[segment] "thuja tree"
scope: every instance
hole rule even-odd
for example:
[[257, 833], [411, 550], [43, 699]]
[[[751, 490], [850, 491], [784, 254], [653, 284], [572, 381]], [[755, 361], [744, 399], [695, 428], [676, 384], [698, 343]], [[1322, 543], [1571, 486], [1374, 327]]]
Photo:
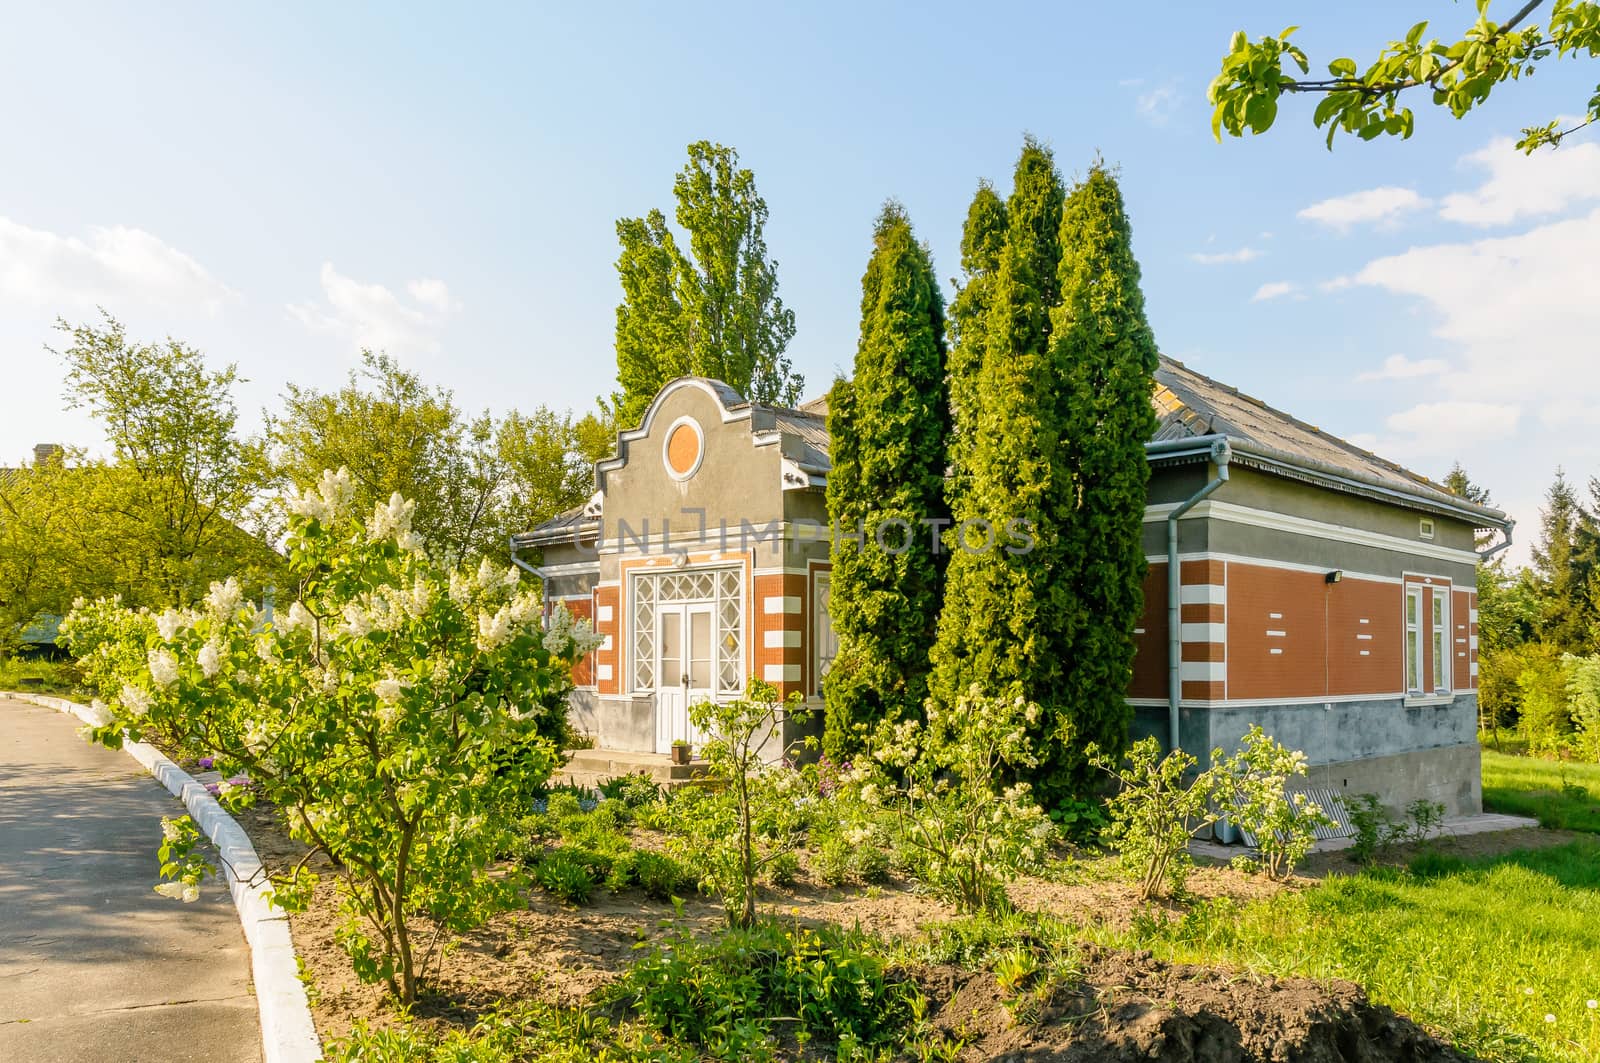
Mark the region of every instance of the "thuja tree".
[[1091, 742], [1112, 755], [1121, 754], [1131, 716], [1125, 698], [1136, 648], [1133, 631], [1143, 607], [1142, 583], [1146, 570], [1142, 533], [1149, 474], [1144, 448], [1157, 429], [1150, 397], [1159, 354], [1144, 311], [1139, 268], [1132, 251], [1130, 227], [1116, 179], [1099, 164], [1067, 196], [1061, 228], [1060, 302], [1052, 314], [1053, 359], [1061, 385], [1061, 461], [1075, 488], [1075, 502], [1059, 528], [1065, 547], [1058, 558], [1057, 578], [1072, 582], [1081, 619], [1064, 660], [1062, 696], [1074, 741], [1061, 750], [1057, 765], [1087, 784], [1090, 769], [1082, 744]]
[[958, 508], [957, 498], [964, 492], [970, 469], [970, 455], [977, 428], [979, 380], [986, 343], [990, 294], [1006, 234], [1005, 202], [988, 181], [982, 181], [974, 197], [964, 225], [961, 248], [964, 279], [950, 305], [947, 322], [949, 341], [947, 369], [951, 423], [948, 446], [949, 480], [945, 489], [952, 511]]
[[[284, 815], [289, 833], [331, 858], [344, 921], [337, 935], [364, 979], [385, 981], [399, 1000], [410, 1002], [445, 933], [470, 928], [511, 898], [512, 881], [489, 873], [490, 860], [506, 846], [529, 786], [549, 778], [560, 752], [537, 728], [570, 689], [570, 666], [596, 643], [563, 612], [545, 631], [538, 596], [518, 590], [515, 570], [500, 571], [485, 563], [474, 573], [445, 571], [428, 560], [410, 526], [412, 506], [396, 495], [362, 522], [351, 515], [352, 483], [343, 471], [326, 476], [291, 505], [288, 569], [297, 588], [291, 603], [269, 622], [242, 600], [236, 583], [216, 584], [200, 609], [166, 612], [149, 623], [130, 624], [112, 601], [84, 606], [65, 625], [75, 643], [94, 644], [109, 630], [139, 641], [120, 656], [97, 650], [99, 658], [129, 661], [110, 706], [111, 722], [92, 733], [107, 746], [161, 731], [211, 752], [227, 776], [247, 775], [250, 784], [224, 796], [260, 795]], [[303, 868], [275, 882], [276, 897], [291, 911], [307, 904], [315, 878]], [[432, 922], [428, 937], [419, 940], [420, 916]]]
[[933, 658], [932, 694], [939, 708], [951, 708], [974, 685], [994, 696], [1021, 697], [1041, 709], [1030, 723], [1038, 763], [1024, 770], [1046, 807], [1072, 791], [1072, 778], [1063, 772], [1064, 750], [1073, 740], [1064, 715], [1064, 666], [1079, 624], [1080, 610], [1073, 581], [1061, 579], [1064, 522], [1070, 519], [1076, 488], [1060, 456], [1063, 422], [1058, 371], [1053, 358], [1050, 309], [1058, 302], [1061, 218], [1065, 192], [1050, 152], [1030, 139], [1019, 158], [1006, 211], [1007, 230], [991, 289], [975, 419], [964, 489], [956, 500], [945, 596]]
[[877, 221], [873, 254], [864, 277], [860, 337], [853, 381], [843, 402], [830, 406], [828, 425], [831, 438], [850, 442], [836, 454], [826, 499], [831, 521], [861, 538], [842, 537], [834, 551], [830, 603], [839, 642], [838, 654], [826, 682], [825, 751], [837, 761], [850, 757], [880, 720], [918, 715], [927, 694], [928, 648], [936, 634], [943, 580], [943, 553], [937, 530], [947, 521], [944, 494], [945, 453], [949, 414], [946, 388], [943, 303], [928, 251], [917, 242], [909, 220], [900, 205], [888, 204]]

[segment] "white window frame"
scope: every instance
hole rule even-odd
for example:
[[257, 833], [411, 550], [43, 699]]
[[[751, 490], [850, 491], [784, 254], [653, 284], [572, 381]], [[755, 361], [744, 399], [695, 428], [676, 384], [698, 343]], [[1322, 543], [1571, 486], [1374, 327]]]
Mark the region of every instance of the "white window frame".
[[[823, 683], [826, 675], [837, 655], [838, 639], [831, 618], [831, 571], [813, 572], [812, 591], [812, 676], [813, 696], [822, 697]], [[825, 657], [823, 651], [825, 646], [831, 646], [833, 654]], [[823, 608], [823, 601], [828, 601], [830, 608]]]
[[[1424, 661], [1422, 631], [1423, 605], [1423, 586], [1419, 584], [1405, 584], [1406, 601], [1403, 614], [1404, 636], [1405, 640], [1403, 650], [1404, 685], [1408, 695], [1420, 695], [1424, 693], [1421, 684]], [[1412, 670], [1412, 660], [1415, 660], [1415, 675]]]
[[1430, 615], [1432, 622], [1431, 636], [1434, 655], [1433, 664], [1434, 668], [1432, 692], [1438, 694], [1448, 694], [1453, 687], [1450, 615], [1450, 589], [1435, 586], [1431, 590], [1432, 606]]

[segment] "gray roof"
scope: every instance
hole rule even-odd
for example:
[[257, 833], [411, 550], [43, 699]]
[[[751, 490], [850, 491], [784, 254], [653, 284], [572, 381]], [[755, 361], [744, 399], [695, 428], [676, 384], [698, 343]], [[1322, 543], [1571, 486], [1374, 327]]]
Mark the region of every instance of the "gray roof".
[[[1163, 355], [1155, 375], [1156, 387], [1152, 397], [1160, 422], [1152, 443], [1166, 444], [1152, 461], [1179, 456], [1169, 444], [1190, 438], [1225, 437], [1245, 461], [1278, 473], [1292, 473], [1333, 488], [1408, 503], [1478, 522], [1479, 527], [1504, 527], [1504, 512], [1472, 504], [1430, 479], [1316, 427]], [[824, 477], [831, 467], [826, 394], [794, 409], [751, 402], [720, 381], [709, 381], [728, 409], [751, 409], [752, 424], [783, 433], [783, 453], [810, 474]], [[579, 529], [599, 523], [578, 507], [554, 517], [518, 540], [530, 545], [573, 537]]]

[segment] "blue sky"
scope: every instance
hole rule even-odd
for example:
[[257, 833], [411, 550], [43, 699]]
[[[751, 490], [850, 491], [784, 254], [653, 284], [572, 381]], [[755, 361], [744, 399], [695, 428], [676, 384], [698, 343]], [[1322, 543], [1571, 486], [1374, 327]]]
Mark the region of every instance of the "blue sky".
[[0, 343], [8, 385], [0, 395], [0, 460], [17, 461], [38, 440], [100, 444], [81, 415], [60, 411], [61, 365], [43, 349], [56, 316], [87, 321], [102, 304], [143, 338], [174, 334], [241, 368], [240, 404], [252, 427], [288, 383], [335, 387], [365, 344], [383, 347], [473, 408], [585, 407], [613, 385], [615, 218], [671, 205], [670, 187], [688, 141], [705, 137], [737, 147], [772, 209], [767, 237], [799, 329], [790, 353], [816, 393], [853, 358], [860, 284], [875, 211], [891, 195], [905, 203], [943, 278], [957, 274], [959, 225], [980, 176], [1005, 187], [1024, 131], [1049, 142], [1068, 176], [1099, 156], [1120, 167], [1152, 322], [1162, 349], [1209, 374], [1436, 477], [1458, 458], [1523, 522], [1523, 539], [1556, 465], [1581, 479], [1600, 470], [1595, 420], [1600, 324], [1600, 145], [1594, 137], [1528, 160], [1502, 143], [1521, 126], [1576, 110], [1594, 89], [1595, 65], [1566, 62], [1508, 89], [1464, 123], [1424, 112], [1413, 140], [1323, 147], [1306, 101], [1288, 101], [1269, 136], [1215, 144], [1203, 95], [1234, 28], [1271, 33], [1294, 21], [1312, 58], [1362, 55], [1426, 16], [1443, 36], [1465, 26], [1471, 6], [1436, 3], [1143, 5], [1137, 18], [1101, 5], [794, 5], [782, 12], [747, 5], [473, 6], [12, 5], [0, 43], [0, 98], [8, 102], [0, 167]]

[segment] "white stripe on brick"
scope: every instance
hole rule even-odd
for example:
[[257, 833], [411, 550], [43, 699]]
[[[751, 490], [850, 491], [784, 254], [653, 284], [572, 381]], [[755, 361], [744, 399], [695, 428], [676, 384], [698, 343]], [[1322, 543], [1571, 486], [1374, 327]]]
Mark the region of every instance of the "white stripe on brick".
[[612, 679], [613, 675], [613, 670], [611, 665], [607, 664], [601, 664], [597, 666], [597, 679], [603, 681], [608, 681]]
[[1218, 682], [1226, 680], [1226, 662], [1182, 662], [1180, 668], [1180, 675], [1181, 681], [1191, 681]]
[[1219, 623], [1181, 623], [1181, 637], [1183, 642], [1204, 643], [1220, 643], [1226, 640], [1226, 625]]
[[599, 648], [603, 651], [609, 651], [613, 649], [613, 636], [609, 634], [603, 636], [601, 644]]
[[800, 679], [800, 664], [768, 664], [763, 667], [763, 679], [770, 683], [797, 683]]
[[613, 607], [609, 605], [600, 605], [597, 611], [597, 622], [604, 623], [613, 621]]
[[1285, 638], [1287, 634], [1286, 630], [1268, 629], [1265, 633], [1268, 638]]
[[1269, 650], [1270, 655], [1280, 655], [1285, 651], [1280, 647], [1274, 647]]
[[763, 598], [763, 612], [768, 615], [785, 614], [799, 614], [801, 610], [801, 599], [797, 596], [771, 596]]
[[801, 646], [801, 632], [797, 630], [779, 630], [766, 630], [763, 635], [763, 643], [765, 647], [770, 649], [774, 648], [797, 647]]
[[1180, 600], [1182, 604], [1226, 604], [1226, 587], [1222, 585], [1208, 585], [1186, 585], [1181, 588]]

